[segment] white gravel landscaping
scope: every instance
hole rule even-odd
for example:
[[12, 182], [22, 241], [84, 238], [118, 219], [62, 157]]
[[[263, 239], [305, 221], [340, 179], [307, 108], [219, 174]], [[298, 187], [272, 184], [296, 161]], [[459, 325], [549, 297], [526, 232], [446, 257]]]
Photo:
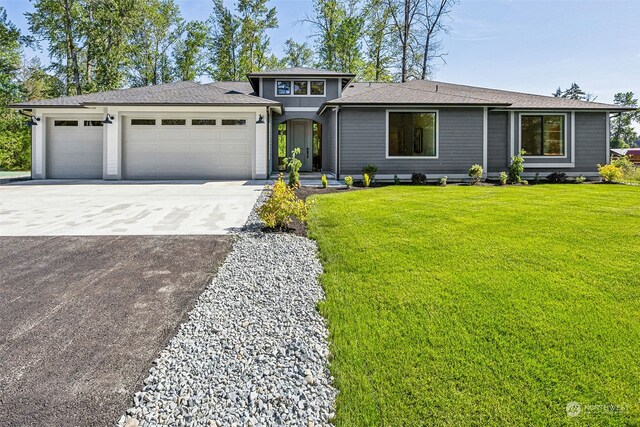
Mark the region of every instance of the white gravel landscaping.
[[[217, 275], [199, 298], [189, 317], [151, 368], [143, 390], [135, 395], [134, 404], [120, 420], [119, 425], [240, 426], [302, 425], [307, 426], [328, 425], [332, 418], [336, 391], [332, 386], [328, 365], [327, 329], [324, 320], [316, 310], [317, 303], [325, 296], [317, 278], [322, 270], [313, 240], [287, 234], [261, 233], [261, 224], [254, 210], [243, 230], [237, 231], [237, 241]], [[264, 192], [255, 207], [264, 200]]]

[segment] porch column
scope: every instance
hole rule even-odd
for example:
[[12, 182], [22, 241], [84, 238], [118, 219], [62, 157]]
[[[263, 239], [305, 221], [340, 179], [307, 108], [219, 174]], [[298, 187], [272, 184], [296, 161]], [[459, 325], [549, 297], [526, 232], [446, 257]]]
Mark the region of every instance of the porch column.
[[259, 109], [256, 115], [256, 122], [258, 122], [261, 114], [263, 123], [255, 123], [255, 170], [254, 179], [267, 179], [268, 177], [267, 167], [268, 161], [268, 149], [267, 132], [269, 131], [267, 123], [267, 108]]
[[37, 118], [40, 118], [36, 126], [31, 126], [32, 148], [32, 179], [46, 179], [46, 118], [41, 114], [37, 114], [37, 110], [33, 110], [32, 115]]
[[104, 141], [104, 166], [103, 179], [108, 180], [118, 180], [122, 179], [121, 166], [121, 148], [120, 143], [121, 125], [122, 117], [117, 110], [107, 109], [106, 114], [110, 115], [112, 123], [103, 125], [104, 131], [103, 135]]

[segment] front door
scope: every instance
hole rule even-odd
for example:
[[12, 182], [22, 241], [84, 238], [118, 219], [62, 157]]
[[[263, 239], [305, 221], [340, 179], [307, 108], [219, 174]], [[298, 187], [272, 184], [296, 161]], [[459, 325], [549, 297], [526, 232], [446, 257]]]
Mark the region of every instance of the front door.
[[312, 134], [311, 121], [307, 120], [293, 120], [290, 122], [291, 126], [290, 134], [291, 140], [291, 149], [300, 148], [300, 153], [297, 157], [302, 163], [301, 172], [308, 172], [312, 171], [313, 159], [312, 144], [311, 146], [312, 138]]

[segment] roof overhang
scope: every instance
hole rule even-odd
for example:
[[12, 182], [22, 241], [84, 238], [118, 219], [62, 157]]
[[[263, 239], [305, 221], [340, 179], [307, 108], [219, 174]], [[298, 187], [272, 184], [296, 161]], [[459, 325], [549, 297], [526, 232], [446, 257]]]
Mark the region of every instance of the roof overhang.
[[340, 107], [341, 108], [403, 108], [407, 107], [416, 108], [479, 108], [488, 107], [493, 109], [506, 107], [510, 105], [505, 103], [495, 104], [457, 104], [453, 103], [449, 104], [443, 103], [351, 103], [329, 102], [325, 102], [320, 106], [318, 115], [322, 115], [324, 111], [328, 108]]

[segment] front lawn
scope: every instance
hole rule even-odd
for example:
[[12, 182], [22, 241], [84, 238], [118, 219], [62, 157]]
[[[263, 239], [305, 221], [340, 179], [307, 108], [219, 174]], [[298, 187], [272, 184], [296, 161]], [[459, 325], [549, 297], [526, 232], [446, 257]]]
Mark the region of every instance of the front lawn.
[[[322, 280], [328, 299], [319, 307], [329, 322], [332, 356], [331, 367], [338, 389], [336, 425], [343, 426], [381, 425], [402, 426], [433, 425], [640, 425], [640, 187], [618, 185], [539, 185], [526, 187], [417, 187], [397, 186], [316, 197], [309, 224], [310, 236], [317, 239], [325, 271]], [[579, 402], [582, 412], [574, 418], [567, 415], [567, 403]]]

